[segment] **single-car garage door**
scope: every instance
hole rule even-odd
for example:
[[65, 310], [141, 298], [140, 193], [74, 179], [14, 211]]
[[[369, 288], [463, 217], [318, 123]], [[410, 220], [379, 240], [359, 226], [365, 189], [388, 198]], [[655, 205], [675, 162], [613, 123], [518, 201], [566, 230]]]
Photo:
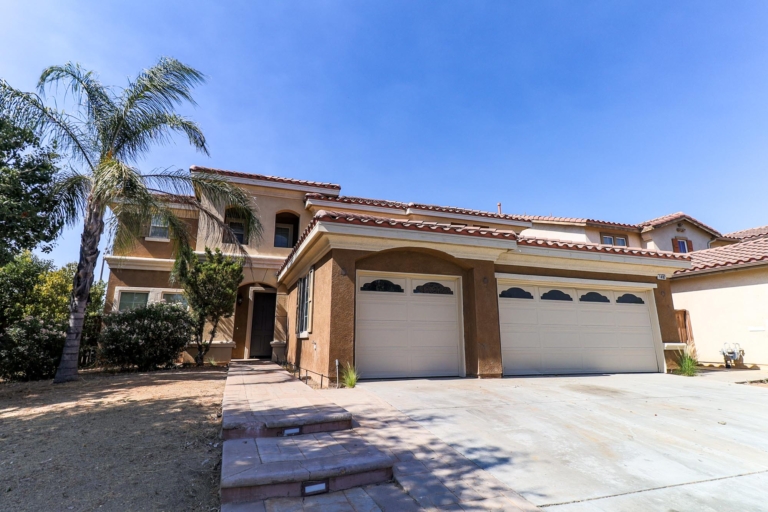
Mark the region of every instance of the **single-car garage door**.
[[498, 279], [498, 288], [503, 372], [507, 375], [597, 373], [659, 372], [654, 332], [656, 323], [652, 322], [650, 291], [636, 288], [602, 287], [587, 282], [538, 283], [527, 280], [520, 282]]
[[460, 279], [446, 276], [435, 276], [388, 274], [377, 274], [358, 272], [356, 311], [355, 363], [363, 378], [430, 377], [463, 375], [460, 314], [461, 294]]

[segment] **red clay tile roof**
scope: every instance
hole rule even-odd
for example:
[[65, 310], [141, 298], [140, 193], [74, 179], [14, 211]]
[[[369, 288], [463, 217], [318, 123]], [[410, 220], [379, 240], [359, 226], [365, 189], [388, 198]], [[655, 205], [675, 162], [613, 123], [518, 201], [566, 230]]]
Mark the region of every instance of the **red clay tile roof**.
[[296, 185], [310, 186], [314, 187], [331, 189], [336, 190], [340, 190], [341, 186], [336, 184], [319, 182], [264, 175], [232, 171], [193, 165], [190, 168], [190, 172], [209, 172], [234, 177], [275, 182]]
[[677, 271], [675, 275], [688, 275], [708, 270], [723, 269], [764, 261], [768, 264], [768, 238], [757, 238], [752, 240], [710, 249], [698, 251], [691, 253], [692, 263], [691, 269]]
[[409, 204], [396, 201], [363, 198], [347, 196], [333, 196], [317, 193], [307, 193], [304, 199], [313, 199], [338, 202], [338, 203], [357, 204], [374, 207], [380, 207], [398, 209], [406, 209]]
[[298, 250], [317, 223], [321, 221], [397, 229], [401, 229], [425, 232], [435, 232], [504, 240], [517, 241], [521, 245], [607, 253], [680, 260], [690, 260], [690, 255], [682, 253], [659, 252], [615, 246], [597, 245], [551, 240], [545, 240], [529, 237], [519, 237], [513, 231], [450, 225], [432, 222], [418, 221], [407, 221], [388, 218], [332, 211], [320, 210], [315, 215], [302, 234], [297, 243], [278, 271], [278, 275], [292, 262]]
[[548, 216], [532, 215], [521, 215], [520, 218], [524, 220], [528, 220], [534, 222], [544, 222], [567, 223], [581, 224], [612, 227], [630, 230], [637, 230], [639, 226], [632, 224], [620, 223], [616, 222], [599, 220], [595, 219]]
[[708, 231], [718, 237], [722, 236], [720, 232], [709, 226], [688, 215], [683, 212], [677, 212], [675, 213], [666, 215], [637, 224], [637, 226], [641, 228], [645, 231], [666, 225], [673, 222], [678, 222], [684, 220], [688, 221], [706, 231]]
[[768, 226], [762, 226], [760, 227], [752, 228], [744, 230], [728, 233], [722, 236], [728, 238], [732, 238], [739, 239], [745, 241], [753, 238], [762, 237], [768, 235]]
[[302, 234], [291, 252], [277, 272], [278, 276], [292, 261], [297, 251], [314, 227], [319, 221], [360, 225], [368, 225], [372, 227], [379, 227], [448, 234], [457, 234], [461, 235], [506, 240], [515, 240], [518, 236], [512, 231], [460, 226], [421, 221], [406, 221], [374, 216], [331, 211], [319, 210], [314, 216]]
[[395, 201], [373, 199], [344, 196], [332, 196], [316, 193], [310, 193], [305, 196], [308, 199], [327, 200], [342, 203], [357, 204], [369, 206], [404, 209], [414, 209], [475, 216], [491, 219], [514, 220], [518, 220], [526, 221], [523, 216], [507, 214], [501, 214], [478, 210], [474, 210], [456, 207], [432, 205], [416, 203], [407, 203]]
[[533, 246], [586, 251], [593, 252], [600, 252], [626, 255], [658, 258], [680, 260], [690, 260], [690, 254], [661, 251], [652, 251], [629, 247], [624, 247], [609, 245], [599, 245], [583, 243], [521, 236], [518, 236], [517, 242], [518, 246]]

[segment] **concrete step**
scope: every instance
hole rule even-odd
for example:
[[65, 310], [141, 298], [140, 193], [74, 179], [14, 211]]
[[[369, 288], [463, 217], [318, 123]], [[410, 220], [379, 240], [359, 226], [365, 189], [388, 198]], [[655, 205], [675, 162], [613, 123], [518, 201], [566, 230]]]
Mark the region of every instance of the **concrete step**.
[[352, 431], [344, 431], [291, 437], [238, 439], [225, 441], [223, 447], [221, 485], [221, 503], [250, 502], [278, 497], [298, 497], [337, 491], [392, 480], [393, 459], [366, 442]]
[[250, 360], [248, 364], [238, 362], [230, 367], [224, 394], [222, 413], [222, 438], [226, 440], [308, 434], [342, 430], [352, 428], [352, 415], [296, 379], [285, 371], [278, 365], [266, 361]]

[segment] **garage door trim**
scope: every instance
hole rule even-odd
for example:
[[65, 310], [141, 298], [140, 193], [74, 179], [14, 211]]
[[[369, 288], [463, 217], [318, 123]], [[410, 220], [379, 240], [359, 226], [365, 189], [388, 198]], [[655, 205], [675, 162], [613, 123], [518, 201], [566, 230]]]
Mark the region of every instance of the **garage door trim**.
[[[647, 310], [650, 318], [654, 350], [659, 371], [665, 373], [667, 369], [664, 354], [664, 346], [661, 334], [655, 297], [653, 291], [657, 287], [657, 283], [602, 280], [519, 274], [496, 273], [497, 285], [517, 284], [533, 286], [549, 285], [603, 289], [615, 291], [620, 290], [631, 290], [647, 292], [648, 304]], [[499, 300], [497, 291], [497, 305]]]
[[459, 362], [458, 377], [466, 377], [465, 344], [463, 301], [463, 283], [462, 276], [434, 274], [406, 273], [381, 271], [356, 270], [355, 303], [355, 339], [354, 356], [356, 366], [357, 364], [357, 350], [358, 330], [357, 313], [360, 283], [362, 278], [380, 276], [384, 277], [410, 279], [441, 280], [455, 280], [456, 284], [457, 315], [459, 335], [458, 340]]

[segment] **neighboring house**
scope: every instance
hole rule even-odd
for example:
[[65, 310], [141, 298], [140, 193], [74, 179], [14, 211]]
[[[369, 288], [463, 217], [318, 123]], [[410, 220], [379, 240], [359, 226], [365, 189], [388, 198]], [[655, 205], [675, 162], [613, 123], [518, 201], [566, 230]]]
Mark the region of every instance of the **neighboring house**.
[[[680, 344], [668, 276], [690, 267], [690, 255], [662, 250], [675, 239], [687, 239], [683, 252], [720, 241], [721, 234], [683, 214], [636, 225], [581, 219], [506, 214], [420, 204], [339, 196], [341, 186], [192, 166], [191, 172], [214, 172], [231, 179], [254, 196], [264, 228], [262, 241], [244, 240], [249, 257], [233, 318], [221, 328], [214, 357], [221, 362], [234, 358], [269, 357], [277, 346], [290, 362], [318, 375], [335, 377], [336, 363], [356, 365], [364, 378], [450, 376], [497, 377], [503, 375], [636, 372], [665, 372], [665, 344]], [[167, 235], [156, 225], [138, 247], [125, 254], [107, 256], [111, 271], [107, 296], [110, 310], [131, 307], [178, 293], [168, 282], [172, 261]], [[210, 238], [202, 224], [198, 227], [197, 252], [209, 245], [234, 254], [235, 247]], [[242, 225], [224, 210], [219, 213], [235, 231]], [[198, 223], [194, 213], [189, 211], [190, 223]]]
[[720, 351], [726, 343], [731, 344], [738, 343], [745, 352], [743, 361], [748, 365], [768, 365], [768, 261], [768, 226], [726, 234], [727, 238], [744, 240], [731, 245], [692, 253], [692, 268], [678, 271], [671, 279], [675, 308], [687, 310], [690, 317], [698, 358], [703, 363], [723, 364], [723, 357]]

